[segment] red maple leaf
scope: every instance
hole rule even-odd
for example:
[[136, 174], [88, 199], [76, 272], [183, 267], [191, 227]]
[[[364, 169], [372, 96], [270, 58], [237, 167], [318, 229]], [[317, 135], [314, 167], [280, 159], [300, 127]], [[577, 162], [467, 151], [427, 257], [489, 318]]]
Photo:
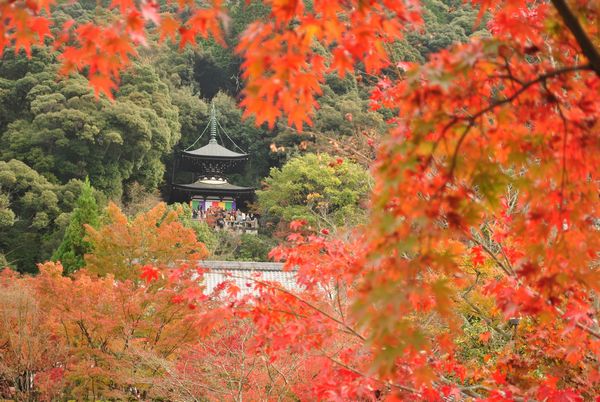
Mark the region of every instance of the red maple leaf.
[[485, 262], [485, 258], [483, 254], [483, 247], [480, 245], [471, 248], [472, 258], [473, 265], [476, 267], [481, 265]]
[[49, 27], [52, 25], [52, 21], [48, 20], [47, 18], [41, 17], [35, 17], [30, 20], [29, 26], [31, 30], [37, 34], [40, 44], [43, 44], [44, 37], [52, 37]]
[[289, 226], [292, 231], [297, 231], [299, 230], [306, 225], [307, 225], [307, 221], [305, 220], [295, 220], [291, 222], [290, 222]]
[[100, 97], [100, 93], [104, 93], [109, 99], [114, 100], [114, 95], [112, 91], [116, 89], [117, 87], [114, 81], [109, 76], [101, 74], [96, 74], [89, 78], [89, 82], [94, 90], [96, 98]]
[[486, 331], [486, 332], [480, 334], [478, 339], [484, 343], [488, 343], [491, 337], [491, 333], [490, 331]]
[[189, 43], [193, 46], [196, 42], [196, 30], [181, 26], [179, 29], [180, 37], [180, 41], [179, 48], [182, 49]]
[[154, 267], [150, 265], [146, 265], [141, 268], [141, 271], [140, 278], [149, 283], [155, 280], [158, 280], [160, 276], [160, 271]]
[[347, 72], [352, 73], [354, 68], [354, 64], [352, 56], [350, 52], [345, 49], [341, 47], [338, 47], [333, 50], [333, 59], [332, 68], [337, 70], [338, 74], [343, 78]]

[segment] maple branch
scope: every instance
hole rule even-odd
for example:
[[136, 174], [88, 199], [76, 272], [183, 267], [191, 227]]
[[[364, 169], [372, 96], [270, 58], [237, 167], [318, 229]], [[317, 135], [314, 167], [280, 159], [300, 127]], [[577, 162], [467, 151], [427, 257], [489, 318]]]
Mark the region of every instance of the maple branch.
[[[334, 363], [360, 376], [390, 387], [396, 388], [400, 390], [414, 394], [420, 397], [421, 393], [417, 390], [413, 388], [399, 384], [388, 381], [385, 381], [368, 375], [360, 371], [355, 368], [344, 363], [338, 360], [331, 356], [324, 354], [326, 357]], [[457, 386], [458, 389], [463, 395], [476, 398], [481, 398], [481, 396], [473, 390], [477, 388], [483, 389], [489, 391], [489, 389], [485, 387], [481, 386], [475, 386], [469, 387]], [[451, 381], [442, 375], [441, 378], [443, 382], [453, 384]]]
[[176, 314], [180, 312], [183, 308], [175, 308], [175, 309], [172, 313], [167, 320], [161, 320], [161, 324], [158, 329], [155, 336], [154, 343], [155, 347], [158, 343], [162, 335], [162, 333], [165, 327], [172, 322], [175, 317]]
[[336, 285], [336, 296], [339, 312], [341, 317], [344, 322], [346, 322], [346, 320], [344, 312], [341, 303], [340, 296], [340, 292], [341, 286], [340, 288], [339, 280], [336, 280], [337, 284]]
[[447, 131], [455, 124], [460, 120], [457, 116], [453, 116], [451, 120], [444, 126], [438, 138], [434, 144], [432, 149], [425, 164], [426, 167], [430, 165], [434, 159], [434, 155], [440, 143], [444, 138]]
[[522, 80], [516, 78], [514, 75], [508, 59], [506, 56], [503, 56], [505, 67], [508, 73], [508, 79], [510, 79], [520, 84], [521, 85], [523, 85], [523, 81], [520, 81]]
[[480, 272], [476, 270], [476, 279], [468, 289], [461, 293], [461, 297], [464, 301], [479, 317], [485, 321], [488, 326], [501, 335], [506, 339], [504, 340], [510, 340], [510, 334], [507, 333], [498, 326], [494, 324], [492, 320], [484, 314], [484, 313], [478, 306], [471, 302], [468, 298], [469, 293], [476, 287], [479, 281], [480, 277]]
[[[471, 240], [482, 246], [484, 250], [501, 268], [507, 275], [515, 277], [520, 284], [526, 286], [536, 294], [539, 296], [538, 292], [533, 289], [528, 285], [523, 283], [521, 280], [516, 274], [513, 268], [509, 264], [510, 271], [502, 264], [492, 251], [484, 244], [470, 235]], [[586, 332], [595, 338], [600, 339], [600, 333], [584, 325], [577, 321], [576, 321], [574, 326]], [[486, 317], [483, 316], [481, 311], [465, 297], [467, 293], [463, 293], [462, 296], [463, 300], [474, 310], [481, 315], [483, 319], [487, 321]], [[511, 338], [506, 333], [492, 326], [490, 321], [488, 323], [492, 328], [506, 337]], [[556, 306], [554, 308], [561, 316], [566, 313]], [[503, 254], [508, 261], [501, 244], [500, 243], [500, 248]]]
[[338, 360], [331, 356], [324, 354], [326, 357], [334, 363], [342, 367], [347, 370], [352, 372], [362, 377], [369, 379], [387, 386], [390, 386], [401, 390], [407, 392], [415, 394], [419, 396], [421, 395], [417, 390], [410, 387], [382, 380], [368, 375], [360, 371], [355, 368], [344, 363]]
[[[475, 385], [476, 386], [462, 387], [457, 387], [462, 394], [468, 397], [481, 399], [482, 397], [483, 396], [478, 393], [473, 390], [480, 388], [483, 389], [487, 391], [491, 391], [486, 387]], [[440, 375], [440, 377], [443, 383], [447, 384], [456, 385], [456, 384], [445, 376], [444, 375]]]
[[326, 317], [330, 319], [346, 329], [350, 333], [365, 342], [368, 340], [362, 335], [342, 321], [341, 321], [318, 307], [307, 301], [301, 297], [283, 288], [274, 285], [270, 283], [261, 281], [257, 279], [253, 278], [244, 277], [236, 275], [230, 275], [230, 277], [246, 280], [250, 280], [259, 284], [279, 291], [290, 296]]
[[[515, 77], [511, 74], [496, 74], [489, 76], [490, 78], [503, 79], [509, 80], [517, 83], [521, 85], [522, 85], [526, 84], [521, 80]], [[507, 68], [508, 70], [508, 65]]]
[[578, 19], [569, 7], [565, 0], [550, 0], [562, 18], [564, 23], [574, 36], [583, 53], [589, 59], [591, 68], [595, 71], [598, 76], [600, 76], [600, 52], [596, 48], [582, 27]]
[[[512, 276], [517, 279], [517, 283], [528, 288], [535, 294], [539, 297], [541, 297], [537, 291], [527, 284], [523, 283], [522, 279], [518, 277], [516, 273], [512, 267], [505, 253], [501, 244], [499, 244], [500, 249], [509, 265], [511, 273], [509, 272], [503, 264], [499, 260], [491, 250], [484, 244], [472, 236], [470, 236], [471, 240], [482, 246], [482, 247], [487, 254], [491, 256], [493, 260], [497, 263], [508, 276]], [[600, 333], [589, 327], [585, 325], [580, 323], [579, 321], [575, 321], [575, 326], [580, 329], [597, 339], [600, 339]], [[559, 313], [562, 319], [566, 319], [564, 317], [565, 312], [560, 308], [558, 306], [554, 306], [555, 311]], [[470, 306], [475, 310], [476, 306], [469, 302], [466, 298], [467, 291], [466, 293], [463, 293], [462, 297], [465, 301]], [[485, 320], [487, 318], [481, 317]]]
[[83, 320], [77, 320], [76, 323], [80, 329], [82, 333], [86, 339], [89, 346], [93, 348], [97, 347], [95, 346], [92, 338], [87, 329]]
[[494, 324], [490, 318], [486, 316], [482, 310], [469, 300], [465, 294], [461, 294], [461, 297], [468, 306], [485, 321], [487, 325], [499, 334], [506, 340], [510, 340], [511, 338], [509, 334], [504, 331]]
[[[590, 328], [583, 324], [577, 321], [575, 321], [575, 326], [580, 329], [586, 332], [597, 339], [600, 339], [600, 333], [591, 328]], [[562, 309], [557, 306], [553, 307], [561, 316], [565, 314], [565, 313]], [[563, 318], [564, 320], [564, 317], [560, 317]]]
[[[596, 70], [591, 64], [585, 64], [559, 68], [540, 75], [536, 78], [525, 83], [516, 91], [510, 96], [500, 100], [493, 102], [485, 108], [467, 117], [462, 117], [454, 116], [450, 122], [444, 128], [444, 132], [453, 125], [460, 121], [466, 121], [469, 123], [465, 129], [458, 142], [454, 151], [451, 164], [447, 174], [448, 179], [452, 177], [457, 161], [458, 154], [461, 146], [477, 119], [490, 112], [496, 108], [505, 104], [510, 103], [516, 99], [529, 88], [537, 84], [544, 83], [549, 79], [567, 73], [585, 70]], [[435, 146], [432, 152], [435, 152]]]
[[600, 339], [600, 333], [584, 325], [579, 322], [576, 322], [575, 325], [582, 330], [586, 332], [590, 335], [598, 339]]
[[[575, 321], [574, 325], [578, 328], [586, 332], [593, 337], [600, 340], [600, 333], [589, 327], [585, 325], [580, 323], [579, 321]], [[537, 291], [527, 284], [523, 283], [523, 281], [519, 278], [515, 275], [515, 276], [519, 285], [527, 287], [528, 289], [532, 291], [535, 296], [541, 297]], [[560, 318], [566, 321], [569, 321], [564, 316], [565, 312], [560, 308], [558, 306], [554, 306], [554, 310], [560, 314]], [[471, 304], [470, 302], [463, 297], [469, 306], [475, 309], [476, 306]]]
[[549, 79], [567, 73], [586, 70], [595, 70], [591, 64], [585, 64], [583, 65], [578, 65], [560, 68], [545, 73], [530, 81], [526, 82], [514, 93], [510, 96], [492, 103], [487, 107], [477, 112], [466, 119], [462, 117], [462, 120], [466, 120], [473, 121], [496, 108], [497, 107], [511, 102], [532, 86], [544, 82]]
[[[473, 236], [468, 236], [468, 238], [477, 244], [481, 246], [484, 251], [489, 255], [500, 268], [504, 271], [507, 276], [511, 276], [515, 277], [517, 275], [512, 268], [508, 260], [509, 265], [507, 266], [503, 263], [487, 245]], [[502, 247], [500, 244], [500, 248]]]
[[[282, 378], [286, 387], [291, 390], [292, 388], [288, 380], [286, 375], [273, 364], [269, 363], [267, 359], [263, 359], [264, 362], [270, 377], [271, 377], [270, 371], [267, 369], [270, 367], [274, 369]], [[273, 378], [270, 380], [274, 382]]]
[[503, 257], [506, 262], [508, 268], [510, 268], [510, 270], [516, 277], [516, 273], [506, 253], [502, 244], [498, 243], [498, 246], [501, 253]]
[[453, 175], [457, 163], [459, 150], [462, 144], [467, 136], [474, 125], [474, 118], [469, 123], [460, 137], [458, 141], [455, 149], [453, 154], [449, 170], [448, 169], [447, 177], [450, 179]]
[[60, 321], [62, 326], [65, 333], [65, 334], [67, 345], [71, 346], [71, 341], [67, 327], [63, 319], [61, 317]]
[[303, 314], [300, 314], [295, 311], [291, 311], [280, 309], [276, 309], [268, 307], [266, 310], [273, 312], [291, 315], [292, 316], [297, 319], [305, 319], [309, 317]]
[[[146, 356], [139, 356], [145, 359], [145, 363], [149, 365], [153, 363], [154, 360], [156, 360], [155, 365], [155, 371], [156, 373], [160, 367], [165, 371], [171, 381], [171, 385], [174, 380], [179, 389], [188, 395], [187, 396], [194, 402], [199, 401], [189, 388], [188, 384], [192, 384], [190, 380], [186, 381], [188, 385], [186, 385], [181, 378], [182, 374], [186, 372], [188, 363], [186, 360], [184, 363], [184, 369], [180, 372], [176, 370], [173, 370], [172, 366], [163, 360], [161, 359], [153, 359]], [[199, 382], [192, 385], [195, 385], [204, 388], [212, 392], [217, 393], [223, 393], [218, 389], [213, 388], [206, 384]]]

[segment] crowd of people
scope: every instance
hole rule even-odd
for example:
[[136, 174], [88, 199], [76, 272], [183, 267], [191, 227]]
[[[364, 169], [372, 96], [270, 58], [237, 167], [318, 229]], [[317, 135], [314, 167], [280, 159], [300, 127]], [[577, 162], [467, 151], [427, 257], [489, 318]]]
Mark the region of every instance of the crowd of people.
[[206, 221], [209, 226], [221, 229], [229, 228], [234, 229], [258, 229], [258, 216], [252, 213], [247, 214], [244, 212], [237, 210], [225, 210], [217, 206], [211, 206], [205, 211], [200, 209], [191, 211], [193, 219], [203, 220]]

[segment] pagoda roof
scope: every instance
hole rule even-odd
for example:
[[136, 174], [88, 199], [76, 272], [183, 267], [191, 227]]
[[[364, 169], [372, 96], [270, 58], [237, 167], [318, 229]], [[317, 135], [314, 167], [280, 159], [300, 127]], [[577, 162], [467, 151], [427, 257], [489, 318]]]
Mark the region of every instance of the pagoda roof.
[[231, 194], [252, 194], [255, 189], [251, 187], [245, 187], [234, 185], [224, 181], [223, 183], [207, 183], [203, 180], [199, 180], [194, 183], [188, 184], [173, 184], [173, 189], [184, 190], [195, 193], [220, 195]]
[[198, 148], [194, 150], [186, 151], [181, 151], [182, 154], [193, 158], [218, 159], [226, 160], [229, 159], [235, 160], [244, 159], [248, 159], [248, 154], [244, 153], [239, 153], [228, 149], [218, 144], [215, 139], [211, 139], [208, 144], [202, 147]]

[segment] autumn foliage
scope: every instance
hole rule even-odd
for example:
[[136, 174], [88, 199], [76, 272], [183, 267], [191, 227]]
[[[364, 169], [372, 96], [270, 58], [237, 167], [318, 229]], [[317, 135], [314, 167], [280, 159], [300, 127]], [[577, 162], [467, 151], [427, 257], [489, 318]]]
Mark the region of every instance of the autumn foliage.
[[[114, 263], [109, 261], [102, 244], [92, 242], [98, 249], [103, 262], [109, 267], [121, 267], [119, 280], [111, 273], [80, 270], [71, 276], [64, 276], [62, 264], [51, 262], [40, 264], [38, 276], [20, 276], [8, 269], [0, 272], [0, 397], [21, 400], [47, 400], [66, 399], [87, 400], [135, 398], [145, 400], [167, 399], [184, 401], [192, 399], [259, 399], [267, 395], [293, 395], [291, 384], [302, 383], [305, 375], [314, 375], [319, 369], [315, 366], [307, 373], [302, 359], [288, 357], [275, 362], [255, 344], [255, 328], [248, 318], [236, 317], [230, 306], [219, 301], [232, 294], [226, 283], [213, 295], [207, 294], [202, 284], [205, 271], [192, 261], [186, 264], [178, 263], [186, 257], [186, 250], [174, 247], [169, 258], [162, 254], [161, 264], [135, 264], [129, 267], [119, 265], [124, 253], [142, 250], [160, 255], [160, 248], [145, 247], [135, 242], [136, 238], [113, 221], [101, 227], [100, 232], [112, 230], [111, 239], [120, 238], [121, 242], [112, 246]], [[186, 229], [174, 222], [161, 222], [179, 229], [167, 235], [151, 217], [164, 217], [164, 204], [138, 217], [152, 222], [143, 232], [149, 239], [161, 233], [164, 244], [172, 246], [185, 240]], [[108, 208], [112, 216], [120, 216], [121, 212], [113, 205]], [[91, 254], [85, 258], [94, 262], [101, 261]]]
[[[226, 304], [215, 322], [252, 325], [230, 342], [249, 364], [288, 362], [291, 355], [301, 364], [302, 382], [289, 381], [284, 390], [301, 399], [370, 400], [439, 400], [446, 398], [498, 401], [527, 400], [568, 401], [594, 400], [600, 392], [599, 226], [598, 169], [600, 162], [600, 61], [597, 1], [473, 0], [491, 34], [439, 52], [421, 66], [391, 59], [386, 47], [409, 29], [418, 29], [421, 20], [417, 1], [313, 1], [310, 6], [299, 0], [268, 1], [272, 18], [254, 23], [243, 34], [237, 52], [243, 57], [245, 113], [272, 126], [281, 117], [299, 130], [311, 120], [326, 73], [366, 75], [378, 82], [371, 96], [372, 106], [389, 114], [389, 135], [382, 139], [374, 166], [375, 180], [369, 224], [340, 239], [312, 233], [297, 222], [286, 246], [271, 253], [296, 271], [305, 291], [295, 293], [256, 278], [251, 285], [256, 293]], [[191, 1], [177, 1], [180, 14], [160, 14], [156, 2], [112, 1], [114, 21], [78, 26], [66, 23], [50, 32], [51, 20], [47, 16], [57, 1], [39, 1], [0, 1], [0, 11], [5, 23], [0, 29], [0, 48], [13, 44], [18, 52], [46, 39], [62, 53], [64, 72], [86, 69], [94, 90], [110, 97], [120, 73], [150, 32], [185, 46], [211, 34], [218, 41], [228, 19], [219, 0], [202, 7]], [[53, 306], [51, 317], [31, 317], [26, 326], [58, 326], [55, 316], [68, 318], [67, 334], [77, 333], [78, 340], [36, 339], [39, 350], [49, 340], [60, 346], [51, 353], [62, 353], [69, 341], [88, 349], [72, 365], [93, 363], [95, 368], [81, 383], [98, 384], [114, 357], [103, 350], [144, 349], [146, 340], [126, 343], [130, 323], [85, 323], [84, 331], [65, 306]], [[139, 317], [149, 296], [146, 288], [109, 280], [61, 278], [55, 266], [47, 266], [40, 279], [22, 279], [29, 292], [55, 292], [95, 311], [124, 314], [115, 307], [125, 304]], [[201, 373], [216, 365], [216, 342], [189, 351], [187, 356], [211, 356], [195, 362], [187, 373]], [[78, 298], [77, 281], [94, 296], [106, 292], [112, 302], [98, 305]], [[140, 274], [150, 285], [166, 276], [150, 260]], [[54, 368], [55, 355], [39, 358], [39, 371], [51, 378]], [[87, 339], [89, 326], [121, 335]], [[101, 255], [87, 260], [105, 274], [112, 271]], [[285, 376], [274, 378], [275, 368], [265, 365], [266, 378], [278, 387]], [[100, 245], [111, 231], [91, 233]], [[143, 332], [152, 335], [157, 328], [154, 320]], [[260, 396], [266, 389], [244, 382]], [[317, 43], [329, 50], [330, 58], [317, 51]], [[132, 297], [125, 302], [121, 296], [124, 286]], [[226, 387], [211, 376], [215, 389]], [[122, 381], [136, 385], [139, 379], [130, 377]], [[228, 364], [216, 369], [231, 373]], [[43, 291], [33, 284], [47, 282]], [[191, 310], [180, 313], [197, 319]], [[5, 289], [14, 285], [4, 277]], [[177, 275], [166, 283], [177, 284]]]
[[182, 211], [174, 210], [168, 211], [166, 204], [160, 203], [148, 211], [141, 213], [131, 220], [114, 204], [110, 203], [106, 210], [106, 224], [97, 230], [86, 224], [86, 238], [92, 246], [94, 252], [85, 256], [86, 269], [100, 275], [111, 274], [120, 279], [156, 279], [157, 268], [165, 268], [184, 261], [189, 264], [194, 264], [207, 255], [206, 247], [201, 243], [197, 241], [195, 233], [192, 229], [184, 227], [178, 218]]
[[74, 71], [86, 71], [90, 83], [98, 96], [101, 92], [112, 99], [121, 71], [130, 64], [131, 58], [137, 55], [136, 46], [147, 46], [149, 33], [146, 24], [153, 24], [152, 32], [159, 35], [160, 40], [179, 38], [182, 47], [189, 43], [194, 44], [197, 37], [207, 37], [212, 34], [217, 39], [221, 38], [220, 28], [226, 17], [221, 8], [221, 1], [214, 1], [210, 7], [198, 7], [194, 1], [182, 0], [171, 2], [189, 17], [182, 21], [168, 13], [160, 14], [158, 2], [152, 1], [113, 0], [108, 8], [115, 11], [114, 18], [101, 21], [77, 24], [72, 19], [57, 25], [50, 17], [53, 9], [64, 1], [53, 0], [14, 1], [2, 0], [0, 4], [0, 13], [4, 22], [0, 28], [0, 52], [7, 46], [14, 46], [15, 51], [23, 50], [29, 55], [33, 44], [43, 45], [47, 39], [49, 44], [60, 51], [62, 63], [62, 73], [67, 74]]
[[[0, 350], [3, 364], [0, 376], [7, 382], [14, 380], [12, 392], [6, 388], [1, 390], [4, 397], [30, 398], [36, 397], [42, 400], [51, 400], [65, 395], [82, 400], [116, 397], [133, 394], [129, 387], [135, 386], [139, 395], [151, 395], [153, 372], [162, 369], [161, 363], [171, 360], [198, 338], [198, 315], [186, 306], [171, 302], [177, 287], [157, 292], [155, 288], [138, 286], [132, 281], [115, 282], [113, 276], [99, 278], [80, 271], [75, 278], [63, 277], [61, 264], [48, 263], [40, 267], [40, 276], [20, 278], [4, 273], [0, 285], [3, 301], [1, 306], [3, 331], [0, 337], [3, 346]], [[23, 384], [31, 376], [30, 387]]]

